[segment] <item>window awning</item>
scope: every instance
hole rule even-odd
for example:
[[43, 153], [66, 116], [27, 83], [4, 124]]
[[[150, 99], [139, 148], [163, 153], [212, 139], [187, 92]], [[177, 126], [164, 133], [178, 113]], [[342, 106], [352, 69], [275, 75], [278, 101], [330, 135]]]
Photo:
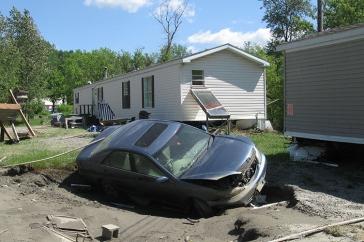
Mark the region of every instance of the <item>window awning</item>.
[[230, 114], [228, 112], [224, 107], [213, 94], [209, 89], [205, 88], [192, 88], [191, 91], [192, 95], [203, 110], [209, 118], [230, 118]]

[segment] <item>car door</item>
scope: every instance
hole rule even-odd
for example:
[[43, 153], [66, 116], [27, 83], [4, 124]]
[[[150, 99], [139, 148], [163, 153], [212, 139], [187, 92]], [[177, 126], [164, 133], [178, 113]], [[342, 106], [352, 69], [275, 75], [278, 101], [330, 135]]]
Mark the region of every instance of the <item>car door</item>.
[[[161, 169], [149, 158], [143, 155], [134, 153], [131, 156], [131, 164], [132, 170], [136, 172], [137, 179], [136, 183], [139, 191], [153, 199], [160, 200], [168, 200], [174, 202], [179, 201], [179, 196], [175, 189], [178, 185], [176, 180], [170, 177]], [[167, 178], [169, 179], [164, 179], [161, 177]]]
[[137, 188], [135, 182], [137, 177], [134, 171], [132, 171], [130, 159], [131, 155], [128, 151], [116, 150], [118, 151], [113, 151], [108, 155], [106, 157], [101, 163], [101, 167], [100, 167], [103, 171], [104, 176], [103, 179], [112, 184], [113, 184], [116, 189], [122, 191], [126, 192], [131, 193], [135, 192]]

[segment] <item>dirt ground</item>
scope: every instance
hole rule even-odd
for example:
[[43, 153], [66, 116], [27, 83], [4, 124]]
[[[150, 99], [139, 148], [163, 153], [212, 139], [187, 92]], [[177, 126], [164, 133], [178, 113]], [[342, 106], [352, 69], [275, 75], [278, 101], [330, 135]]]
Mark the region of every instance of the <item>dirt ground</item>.
[[[364, 163], [357, 162], [336, 168], [298, 162], [280, 161], [281, 153], [275, 156], [268, 156], [267, 184], [261, 193], [266, 197], [266, 203], [288, 201], [288, 205], [259, 209], [248, 207], [240, 207], [227, 209], [208, 219], [188, 220], [189, 215], [160, 205], [143, 206], [135, 204], [122, 198], [118, 201], [110, 201], [99, 190], [83, 191], [72, 188], [71, 183], [85, 183], [75, 171], [47, 169], [9, 175], [6, 170], [0, 170], [0, 242], [22, 241], [62, 241], [59, 237], [37, 226], [47, 222], [46, 215], [63, 215], [83, 218], [96, 241], [103, 241], [101, 235], [101, 225], [114, 224], [120, 227], [119, 238], [112, 241], [189, 241], [267, 241], [322, 225], [364, 216]], [[21, 143], [17, 145], [19, 149], [29, 150], [40, 145], [56, 151], [70, 149], [89, 143], [93, 136], [77, 130], [71, 136], [67, 131], [50, 129], [56, 134], [50, 133], [49, 129], [37, 128], [36, 130], [42, 137], [27, 144]], [[332, 228], [305, 238], [299, 241], [364, 241], [364, 222], [351, 225]], [[8, 156], [12, 151], [11, 147], [3, 146], [4, 151]], [[127, 206], [117, 206], [111, 202], [119, 202]]]
[[[79, 217], [84, 220], [96, 241], [102, 241], [101, 234], [101, 226], [105, 224], [114, 224], [120, 227], [119, 238], [114, 241], [266, 241], [328, 223], [364, 216], [364, 183], [362, 167], [352, 166], [337, 168], [326, 167], [309, 164], [283, 162], [269, 164], [267, 179], [268, 183], [263, 192], [267, 197], [267, 202], [290, 201], [288, 206], [279, 206], [254, 210], [248, 207], [231, 208], [213, 217], [192, 222], [187, 219], [188, 215], [156, 205], [149, 207], [144, 207], [129, 203], [129, 208], [122, 208], [114, 206], [99, 191], [78, 191], [71, 188], [70, 183], [80, 182], [80, 178], [73, 171], [49, 170], [35, 171], [13, 176], [5, 175], [0, 176], [0, 232], [9, 229], [0, 234], [0, 241], [63, 241], [52, 234], [34, 225], [45, 223], [47, 215], [63, 215]], [[364, 241], [364, 223], [330, 229], [303, 239], [300, 241]]]

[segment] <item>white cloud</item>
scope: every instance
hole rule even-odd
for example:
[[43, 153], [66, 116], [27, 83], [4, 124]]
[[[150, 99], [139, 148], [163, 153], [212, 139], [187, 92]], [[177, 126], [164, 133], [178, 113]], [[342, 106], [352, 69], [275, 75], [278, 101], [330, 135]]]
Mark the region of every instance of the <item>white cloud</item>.
[[187, 49], [188, 52], [194, 53], [198, 52], [198, 49], [194, 46], [190, 45], [192, 46], [188, 46]]
[[[154, 14], [159, 15], [165, 13], [167, 10], [172, 11], [176, 11], [181, 10], [185, 7], [183, 16], [188, 19], [189, 22], [193, 21], [190, 19], [195, 16], [195, 7], [184, 0], [167, 0], [167, 1], [160, 2], [162, 3], [154, 10]], [[186, 8], [185, 5], [185, 4], [187, 4]]]
[[229, 28], [224, 28], [219, 31], [214, 33], [210, 31], [200, 32], [194, 34], [188, 37], [188, 42], [194, 44], [221, 44], [230, 43], [234, 45], [241, 46], [246, 42], [251, 42], [260, 45], [264, 45], [270, 40], [271, 36], [270, 30], [266, 28], [260, 28], [253, 32], [237, 32], [233, 31]]
[[133, 13], [137, 12], [140, 8], [145, 6], [151, 3], [151, 0], [84, 0], [84, 4], [87, 6], [91, 6], [93, 5], [99, 7], [119, 7], [128, 12]]

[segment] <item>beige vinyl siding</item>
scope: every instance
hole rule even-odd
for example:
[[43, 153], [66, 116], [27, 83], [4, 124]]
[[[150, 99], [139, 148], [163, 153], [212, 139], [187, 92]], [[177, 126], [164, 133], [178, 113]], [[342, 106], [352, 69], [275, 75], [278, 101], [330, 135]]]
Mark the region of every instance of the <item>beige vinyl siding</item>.
[[210, 89], [213, 93], [229, 112], [232, 119], [255, 119], [257, 113], [261, 119], [265, 119], [265, 99], [264, 76], [264, 67], [258, 64], [227, 50], [225, 50], [194, 60], [190, 63], [183, 64], [181, 80], [181, 120], [205, 120], [206, 116], [189, 92], [191, 86], [192, 76], [192, 70], [204, 70], [205, 86]]
[[293, 104], [294, 116], [285, 116], [285, 132], [298, 132], [319, 135], [335, 136], [359, 138], [364, 138], [364, 39], [292, 52], [286, 53], [285, 84], [285, 104]]

